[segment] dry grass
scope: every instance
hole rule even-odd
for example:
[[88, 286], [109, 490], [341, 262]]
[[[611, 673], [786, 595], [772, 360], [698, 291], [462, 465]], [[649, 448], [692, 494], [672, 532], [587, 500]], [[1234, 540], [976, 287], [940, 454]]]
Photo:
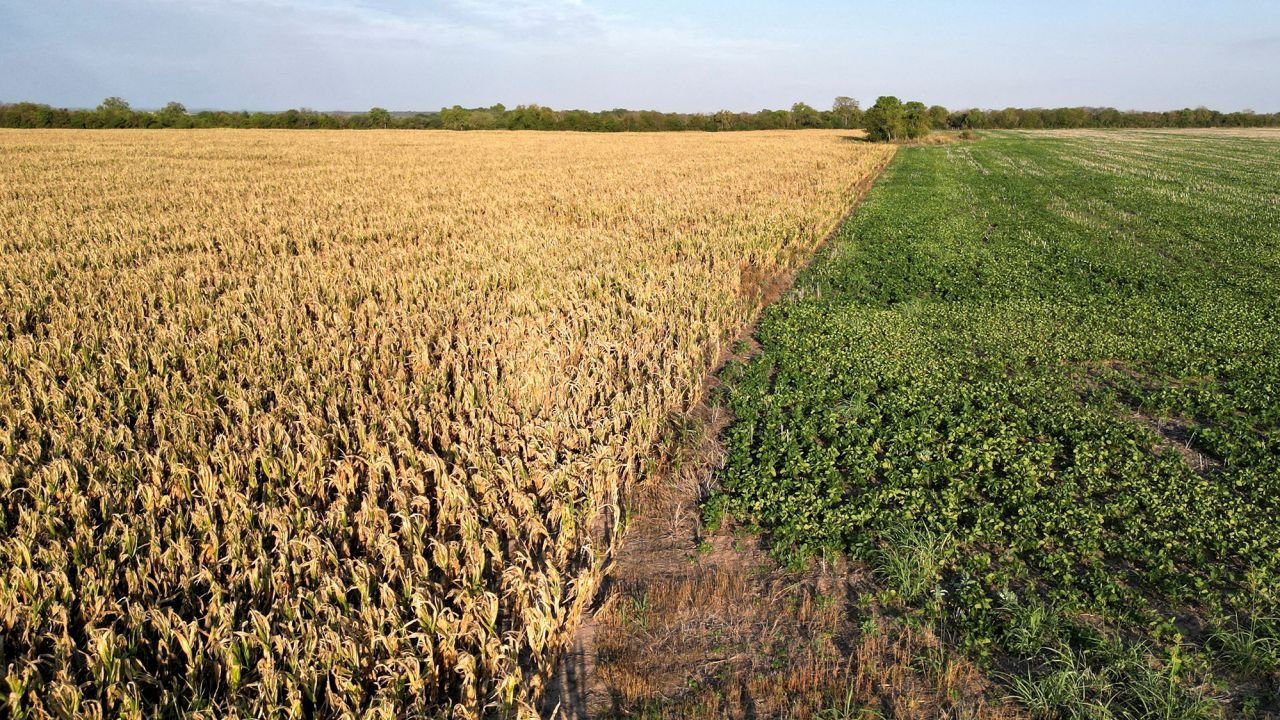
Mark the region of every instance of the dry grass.
[[937, 132], [935, 131], [923, 137], [912, 140], [904, 141], [898, 144], [905, 146], [931, 146], [951, 144], [969, 138], [964, 138], [960, 137], [960, 133], [954, 132]]
[[[886, 614], [873, 600], [877, 587], [863, 569], [843, 563], [817, 564], [800, 573], [777, 567], [749, 535], [737, 538], [729, 531], [685, 543], [682, 551], [663, 562], [657, 547], [638, 551], [644, 559], [622, 557], [609, 599], [593, 618], [591, 673], [581, 698], [561, 698], [561, 718], [605, 717], [700, 718], [958, 718], [1004, 720], [1022, 717], [977, 666], [945, 647], [932, 630]], [[654, 540], [642, 532], [627, 537], [628, 546]]]
[[7, 713], [14, 717], [425, 716], [531, 712], [552, 664], [600, 582], [623, 497], [650, 468], [668, 421], [698, 400], [702, 377], [759, 305], [771, 280], [797, 267], [845, 211], [851, 189], [893, 152], [824, 132], [655, 135], [14, 131], [0, 134], [0, 671], [7, 677]]
[[[626, 535], [610, 577], [605, 601], [588, 617], [543, 709], [559, 720], [632, 717], [679, 720], [734, 718], [926, 719], [1017, 720], [1024, 717], [974, 664], [945, 647], [930, 628], [917, 626], [889, 613], [876, 601], [879, 585], [864, 568], [842, 561], [816, 562], [800, 572], [778, 566], [755, 531], [729, 526], [707, 536], [699, 520], [699, 503], [725, 456], [720, 434], [730, 417], [715, 401], [700, 405], [673, 438], [662, 481], [644, 485], [636, 495]], [[759, 349], [748, 334], [738, 360]], [[711, 398], [719, 383], [711, 377], [703, 394]]]

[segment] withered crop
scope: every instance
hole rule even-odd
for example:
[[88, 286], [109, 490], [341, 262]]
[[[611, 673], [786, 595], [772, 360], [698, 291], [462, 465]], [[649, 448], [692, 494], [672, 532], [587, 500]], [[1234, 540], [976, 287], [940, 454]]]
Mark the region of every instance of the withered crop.
[[627, 489], [646, 473], [669, 417], [688, 409], [721, 350], [760, 307], [766, 284], [802, 263], [847, 209], [851, 186], [868, 177], [893, 152], [826, 132], [618, 135], [536, 134], [0, 131], [0, 673], [6, 678], [4, 713], [12, 717], [457, 716], [530, 711], [556, 654], [598, 585]]

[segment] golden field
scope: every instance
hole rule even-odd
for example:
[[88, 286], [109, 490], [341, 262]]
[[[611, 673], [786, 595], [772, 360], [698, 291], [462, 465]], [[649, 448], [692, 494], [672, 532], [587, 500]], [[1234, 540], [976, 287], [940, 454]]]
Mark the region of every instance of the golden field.
[[801, 264], [849, 207], [853, 187], [884, 165], [893, 149], [845, 140], [841, 132], [603, 135], [536, 133], [182, 131], [0, 131], [0, 674], [10, 717], [301, 716], [418, 717], [530, 713], [558, 654], [602, 577], [628, 490], [653, 469], [669, 420], [697, 403], [703, 376], [759, 308], [769, 284]]

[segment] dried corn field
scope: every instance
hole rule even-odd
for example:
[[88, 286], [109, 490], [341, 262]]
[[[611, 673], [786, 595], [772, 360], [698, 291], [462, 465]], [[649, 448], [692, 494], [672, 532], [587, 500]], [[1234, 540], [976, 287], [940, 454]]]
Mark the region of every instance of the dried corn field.
[[537, 133], [0, 132], [0, 668], [10, 717], [480, 716], [530, 713], [553, 661], [600, 581], [626, 491], [650, 471], [670, 417], [695, 403], [703, 375], [760, 305], [768, 284], [802, 262], [846, 211], [852, 187], [882, 166], [892, 151], [825, 132], [617, 135]]

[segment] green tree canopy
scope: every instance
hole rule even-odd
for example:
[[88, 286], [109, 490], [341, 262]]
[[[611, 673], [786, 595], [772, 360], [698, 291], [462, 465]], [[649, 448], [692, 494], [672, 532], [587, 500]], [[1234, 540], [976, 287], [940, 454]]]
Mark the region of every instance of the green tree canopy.
[[464, 130], [469, 128], [469, 112], [464, 109], [459, 105], [455, 105], [450, 108], [441, 109], [440, 116], [442, 125], [445, 129], [454, 130]]
[[131, 105], [125, 100], [117, 96], [113, 96], [104, 99], [97, 109], [100, 112], [109, 112], [126, 113], [131, 111]]
[[377, 128], [386, 128], [390, 126], [392, 120], [392, 116], [390, 112], [383, 108], [374, 106], [368, 111], [367, 115], [370, 125]]
[[172, 101], [167, 104], [160, 110], [156, 112], [156, 118], [162, 127], [190, 127], [187, 108], [180, 102]]
[[943, 129], [947, 127], [949, 114], [947, 109], [940, 105], [934, 105], [929, 108], [929, 114], [930, 124], [933, 129]]
[[817, 110], [803, 102], [796, 102], [791, 109], [792, 121], [796, 127], [806, 128], [817, 127], [820, 125], [821, 117]]
[[507, 113], [506, 124], [511, 129], [549, 129], [554, 127], [556, 119], [555, 114], [551, 109], [534, 104], [518, 105], [515, 110]]
[[133, 112], [128, 102], [116, 95], [103, 100], [94, 112], [98, 127], [109, 128], [119, 128], [128, 126], [132, 118]]
[[931, 129], [931, 117], [927, 108], [922, 102], [914, 101], [906, 103], [903, 107], [903, 115], [906, 128], [906, 138], [911, 139], [917, 139], [928, 135]]
[[880, 96], [872, 107], [865, 113], [864, 120], [867, 132], [870, 139], [877, 142], [888, 142], [897, 140], [906, 136], [906, 123], [903, 105], [899, 98], [892, 96]]
[[832, 110], [832, 115], [835, 119], [838, 127], [843, 128], [853, 128], [858, 126], [861, 122], [863, 114], [858, 100], [847, 96], [839, 96], [834, 99]]

